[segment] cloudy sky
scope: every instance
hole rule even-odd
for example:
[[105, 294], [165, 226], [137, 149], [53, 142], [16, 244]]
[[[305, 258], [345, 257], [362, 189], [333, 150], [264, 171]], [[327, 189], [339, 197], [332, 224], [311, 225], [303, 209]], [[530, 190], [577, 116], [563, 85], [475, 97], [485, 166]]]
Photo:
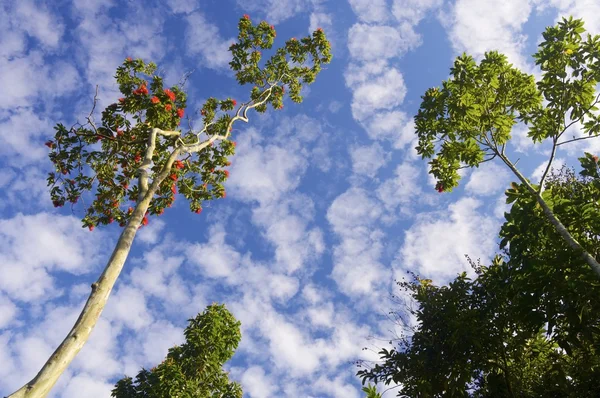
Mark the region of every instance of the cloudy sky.
[[[487, 163], [475, 171], [465, 173], [460, 187], [450, 194], [437, 194], [425, 162], [416, 156], [413, 118], [425, 90], [447, 78], [453, 58], [464, 51], [480, 59], [487, 50], [501, 50], [520, 68], [538, 74], [531, 58], [544, 28], [563, 16], [583, 17], [589, 30], [600, 34], [600, 2], [593, 0], [169, 0], [162, 1], [70, 0], [54, 1], [2, 0], [0, 4], [0, 305], [0, 396], [6, 395], [30, 380], [70, 329], [112, 249], [119, 232], [119, 226], [101, 227], [92, 232], [81, 227], [82, 207], [53, 209], [44, 180], [51, 167], [44, 142], [52, 137], [55, 122], [71, 124], [89, 113], [96, 84], [104, 106], [119, 97], [113, 77], [115, 68], [128, 56], [156, 62], [172, 85], [190, 70], [188, 115], [210, 96], [247, 100], [249, 87], [239, 87], [228, 67], [228, 48], [237, 34], [237, 20], [244, 14], [276, 25], [276, 47], [289, 37], [301, 37], [322, 26], [332, 43], [334, 58], [306, 93], [301, 106], [286, 100], [283, 110], [262, 115], [250, 114], [250, 124], [236, 127], [237, 150], [226, 186], [228, 198], [209, 204], [201, 215], [192, 214], [182, 202], [140, 230], [128, 261], [103, 314], [90, 339], [54, 389], [52, 397], [108, 397], [114, 381], [160, 362], [171, 345], [182, 343], [185, 322], [213, 302], [223, 302], [242, 323], [243, 340], [228, 369], [248, 397], [360, 397], [360, 386], [352, 360], [374, 357], [365, 347], [377, 348], [392, 336], [394, 324], [384, 316], [395, 306], [389, 298], [395, 280], [411, 270], [442, 284], [469, 267], [464, 254], [487, 261], [497, 251], [497, 234], [505, 208], [503, 193], [512, 178], [503, 165]], [[516, 127], [509, 156], [534, 180], [540, 177], [549, 146], [532, 144], [523, 128]], [[580, 141], [559, 152], [557, 163], [573, 164], [583, 150], [598, 152], [598, 141]]]

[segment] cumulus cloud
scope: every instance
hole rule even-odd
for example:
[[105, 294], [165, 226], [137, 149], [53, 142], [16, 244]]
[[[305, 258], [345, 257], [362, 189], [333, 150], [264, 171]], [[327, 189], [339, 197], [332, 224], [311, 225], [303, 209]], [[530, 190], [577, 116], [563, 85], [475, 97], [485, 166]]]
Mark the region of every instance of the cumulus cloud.
[[473, 198], [465, 197], [448, 206], [448, 210], [420, 214], [415, 222], [405, 233], [404, 243], [396, 259], [397, 263], [401, 268], [414, 270], [422, 277], [433, 279], [437, 283], [444, 283], [453, 278], [462, 271], [472, 272], [464, 256], [466, 254], [475, 259], [480, 258], [484, 264], [493, 254], [496, 246], [495, 239], [499, 226], [494, 218], [483, 214], [478, 210], [482, 202]]
[[217, 26], [206, 19], [206, 18], [201, 12], [197, 11], [187, 16], [186, 37], [186, 47], [190, 53], [199, 56], [202, 65], [211, 68], [217, 69], [228, 68], [231, 60], [231, 55], [228, 50], [229, 46], [237, 39], [229, 38], [226, 39], [222, 37]]
[[472, 195], [487, 196], [495, 194], [506, 189], [509, 181], [510, 174], [505, 165], [491, 162], [482, 165], [471, 173], [470, 177], [465, 187], [466, 191]]

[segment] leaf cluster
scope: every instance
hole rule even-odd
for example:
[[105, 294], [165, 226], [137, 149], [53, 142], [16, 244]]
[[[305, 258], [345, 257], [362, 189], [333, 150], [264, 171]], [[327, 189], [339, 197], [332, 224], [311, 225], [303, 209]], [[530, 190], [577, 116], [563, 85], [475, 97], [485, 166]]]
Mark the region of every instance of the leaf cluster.
[[227, 309], [224, 305], [212, 304], [205, 311], [189, 321], [184, 333], [186, 340], [181, 346], [176, 346], [170, 349], [165, 360], [150, 370], [142, 369], [134, 380], [130, 377], [125, 377], [117, 382], [111, 396], [117, 398], [212, 398], [216, 397], [229, 398], [242, 398], [242, 389], [238, 383], [229, 381], [228, 375], [222, 368], [224, 363], [232, 357], [241, 339], [240, 324]]

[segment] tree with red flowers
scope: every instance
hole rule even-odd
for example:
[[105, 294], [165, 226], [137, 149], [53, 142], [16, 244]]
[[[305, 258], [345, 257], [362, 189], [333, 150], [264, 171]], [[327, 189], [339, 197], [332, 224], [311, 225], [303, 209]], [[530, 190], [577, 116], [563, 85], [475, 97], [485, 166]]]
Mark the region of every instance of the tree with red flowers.
[[235, 142], [230, 139], [233, 125], [238, 122], [248, 122], [248, 111], [265, 112], [269, 106], [279, 110], [282, 106], [286, 86], [291, 100], [300, 104], [302, 85], [313, 83], [323, 64], [331, 61], [330, 45], [321, 29], [300, 40], [289, 40], [264, 62], [260, 50], [271, 49], [276, 35], [275, 28], [264, 21], [255, 25], [246, 14], [238, 23], [239, 34], [237, 42], [231, 45], [232, 60], [230, 64], [240, 85], [253, 84], [248, 100], [239, 104], [233, 99], [208, 98], [201, 110], [202, 124], [200, 129], [183, 130], [180, 125], [186, 106], [186, 93], [179, 87], [164, 87], [162, 78], [155, 74], [157, 65], [128, 57], [117, 69], [116, 78], [123, 97], [103, 110], [100, 121], [95, 120], [92, 111], [84, 123], [69, 128], [57, 123], [54, 139], [47, 142], [55, 169], [48, 177], [52, 202], [57, 208], [67, 203], [75, 204], [82, 196], [92, 193], [82, 225], [92, 230], [97, 226], [116, 222], [124, 228], [102, 274], [91, 286], [90, 296], [71, 331], [34, 378], [9, 397], [45, 397], [86, 342], [102, 311], [125, 262], [139, 227], [147, 224], [150, 216], [163, 214], [165, 208], [170, 207], [178, 194], [186, 198], [192, 211], [200, 214], [203, 202], [226, 197], [224, 183], [230, 173], [223, 168], [230, 165], [229, 157], [235, 153]]

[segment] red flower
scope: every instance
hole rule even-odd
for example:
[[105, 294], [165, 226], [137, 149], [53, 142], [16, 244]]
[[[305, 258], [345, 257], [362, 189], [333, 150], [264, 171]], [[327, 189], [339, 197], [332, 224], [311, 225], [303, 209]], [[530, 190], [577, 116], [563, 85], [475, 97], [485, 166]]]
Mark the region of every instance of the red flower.
[[594, 155], [592, 158], [596, 164], [597, 162], [598, 164], [599, 159], [598, 156]]
[[231, 99], [233, 106], [236, 106], [237, 103], [235, 99], [233, 99], [232, 101]]
[[117, 128], [116, 132], [118, 137], [124, 136], [122, 135], [124, 134], [122, 130]]
[[147, 216], [144, 216], [143, 220], [142, 221], [142, 225], [146, 226], [148, 224], [148, 220]]
[[52, 202], [55, 208], [58, 207], [62, 207], [62, 203], [60, 201], [56, 200]]
[[244, 19], [249, 20], [250, 18], [251, 17], [247, 14], [244, 14], [243, 17]]
[[183, 169], [184, 167], [184, 163], [182, 161], [178, 160], [174, 162], [174, 167], [177, 169]]
[[147, 83], [143, 83], [138, 89], [133, 91], [133, 94], [140, 95], [140, 94], [144, 95], [148, 94], [148, 90], [145, 84]]
[[443, 186], [441, 185], [440, 184], [437, 188], [437, 191], [440, 193], [442, 193], [444, 190]]
[[113, 218], [109, 218], [108, 222], [109, 224], [114, 222], [114, 219]]
[[117, 100], [121, 103], [123, 103], [125, 100], [125, 98], [120, 98]]
[[270, 28], [271, 30], [275, 30], [274, 25], [271, 25]]
[[160, 101], [160, 100], [157, 96], [153, 96], [151, 100], [152, 103], [155, 104], [159, 103]]
[[177, 193], [177, 189], [175, 184], [174, 183], [171, 187], [171, 191], [174, 195], [175, 194]]
[[206, 114], [205, 110], [203, 108], [201, 111], [201, 115], [205, 116]]
[[197, 214], [200, 214], [202, 212], [202, 208], [199, 208], [195, 210], [196, 215]]
[[316, 29], [318, 30], [317, 31], [321, 32], [324, 30], [320, 27]]
[[231, 165], [231, 162], [227, 161], [229, 162], [225, 162], [227, 163], [224, 165], [229, 166]]
[[227, 179], [229, 176], [229, 171], [228, 170], [224, 170], [224, 173]]
[[53, 148], [54, 147], [54, 143], [51, 141], [46, 141], [44, 145], [50, 148]]
[[89, 231], [93, 231], [95, 227], [94, 225], [91, 225], [87, 228], [89, 228]]
[[183, 118], [184, 114], [184, 109], [180, 109], [182, 108], [178, 109], [177, 110], [177, 115], [179, 118]]
[[161, 215], [164, 213], [164, 208], [161, 208], [159, 212], [156, 214]]
[[129, 207], [127, 213], [129, 214], [133, 213], [133, 208], [131, 207]]
[[296, 38], [294, 37], [290, 39], [293, 41], [296, 41]]
[[141, 158], [142, 157], [138, 154], [136, 154], [134, 160], [136, 163], [140, 162]]
[[168, 96], [171, 101], [175, 101], [176, 96], [174, 92], [173, 92], [169, 89], [164, 89], [164, 93]]
[[177, 181], [178, 177], [176, 174], [170, 174], [169, 177], [172, 181]]
[[128, 189], [129, 186], [127, 182], [123, 182], [122, 185], [124, 189]]
[[132, 58], [131, 57], [127, 57], [126, 60], [126, 61], [131, 62], [132, 60]]
[[114, 208], [118, 207], [119, 204], [118, 201], [113, 201], [112, 203], [112, 207]]
[[122, 221], [124, 222], [120, 222], [119, 225], [121, 227], [125, 227], [126, 226], [126, 222]]
[[224, 190], [221, 195], [221, 198], [225, 198], [226, 197], [226, 193]]
[[167, 104], [166, 106], [165, 104], [165, 110], [167, 111], [171, 111], [172, 107], [172, 106], [171, 104]]
[[232, 144], [235, 148], [236, 146], [236, 142], [234, 141], [232, 141]]

